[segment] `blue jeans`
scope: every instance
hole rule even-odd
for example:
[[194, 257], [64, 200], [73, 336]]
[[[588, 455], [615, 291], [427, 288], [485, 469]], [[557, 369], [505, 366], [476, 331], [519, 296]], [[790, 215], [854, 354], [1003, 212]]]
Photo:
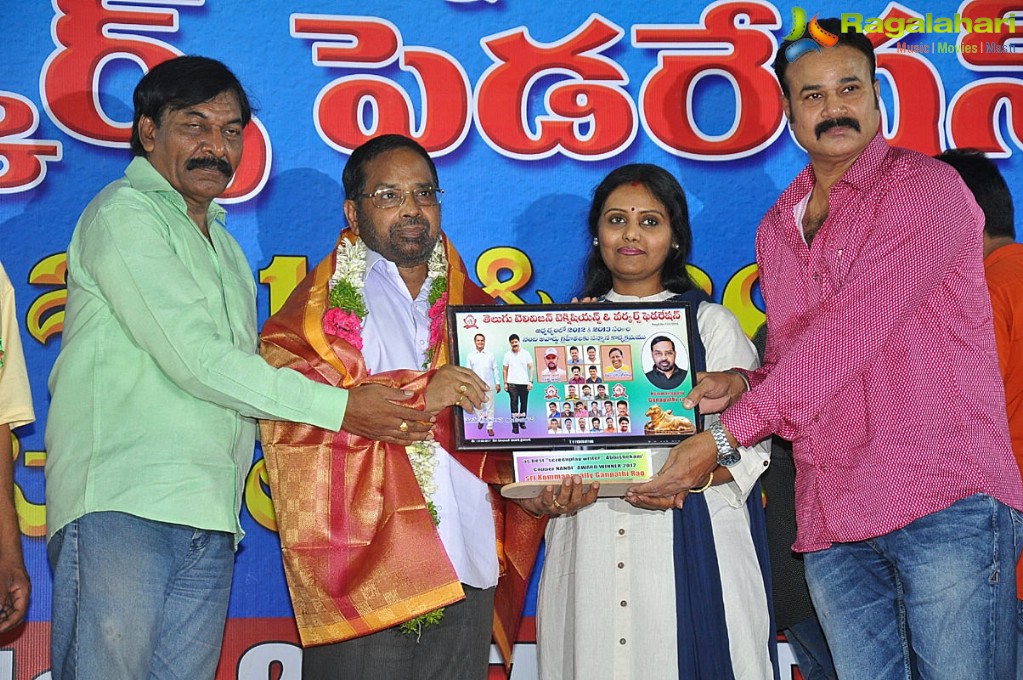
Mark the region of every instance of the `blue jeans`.
[[233, 535], [144, 519], [120, 512], [89, 513], [59, 530], [48, 544], [49, 561], [54, 574], [51, 625], [52, 680], [163, 680], [167, 679], [200, 680], [213, 679], [219, 659], [230, 591], [234, 558]]
[[882, 536], [858, 542], [839, 544], [805, 556], [807, 583], [834, 659], [835, 667], [842, 680], [920, 679], [925, 680], [1002, 680], [1016, 677], [1015, 572], [1017, 549], [1013, 525], [1015, 512], [987, 495], [974, 495]]
[[829, 649], [822, 629], [818, 620], [814, 615], [791, 626], [783, 631], [799, 667], [800, 673], [804, 680], [838, 680]]

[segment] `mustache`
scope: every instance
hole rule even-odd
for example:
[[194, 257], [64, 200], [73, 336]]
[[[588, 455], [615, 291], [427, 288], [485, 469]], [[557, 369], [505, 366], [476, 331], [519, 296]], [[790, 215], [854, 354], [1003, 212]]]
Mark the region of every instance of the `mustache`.
[[225, 159], [218, 158], [213, 156], [205, 156], [189, 159], [186, 164], [186, 170], [201, 169], [214, 169], [220, 172], [224, 175], [229, 178], [234, 174], [234, 170], [230, 163]]
[[413, 216], [401, 220], [393, 224], [390, 229], [392, 233], [396, 232], [398, 230], [413, 226], [417, 226], [425, 229], [429, 231], [432, 225], [428, 219], [422, 216]]
[[859, 122], [853, 118], [849, 117], [839, 117], [826, 120], [816, 125], [814, 130], [816, 138], [819, 139], [823, 134], [829, 130], [840, 126], [849, 127], [858, 132], [862, 131]]

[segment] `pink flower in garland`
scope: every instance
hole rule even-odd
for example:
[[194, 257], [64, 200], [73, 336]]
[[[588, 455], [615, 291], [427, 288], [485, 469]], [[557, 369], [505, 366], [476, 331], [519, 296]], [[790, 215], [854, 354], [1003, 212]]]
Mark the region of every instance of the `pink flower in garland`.
[[434, 303], [429, 310], [428, 314], [430, 321], [430, 334], [429, 343], [432, 348], [438, 347], [442, 340], [445, 311], [448, 300], [448, 293], [444, 292]]
[[329, 309], [323, 316], [323, 327], [326, 334], [339, 338], [347, 342], [360, 351], [363, 346], [361, 321], [355, 313], [335, 307]]

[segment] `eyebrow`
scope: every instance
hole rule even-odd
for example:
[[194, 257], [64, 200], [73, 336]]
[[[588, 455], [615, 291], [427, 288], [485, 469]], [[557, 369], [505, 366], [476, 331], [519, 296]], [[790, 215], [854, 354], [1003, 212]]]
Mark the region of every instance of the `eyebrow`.
[[[381, 182], [376, 185], [376, 189], [387, 188], [401, 188], [402, 184], [393, 182]], [[423, 181], [411, 184], [415, 188], [434, 187], [436, 186], [433, 180]]]
[[[846, 76], [839, 79], [838, 84], [842, 85], [850, 83], [862, 83], [863, 81], [857, 76]], [[811, 91], [817, 91], [823, 89], [823, 85], [817, 84], [811, 84], [810, 85], [806, 85], [800, 90], [800, 94]]]
[[[184, 116], [192, 116], [197, 117], [203, 120], [209, 120], [209, 116], [201, 111], [194, 109], [183, 110]], [[233, 119], [225, 123], [225, 126], [236, 125], [242, 125], [242, 119], [240, 118]]]
[[[642, 214], [655, 214], [661, 216], [665, 215], [662, 211], [654, 208], [649, 208], [647, 209], [641, 209], [638, 211]], [[605, 215], [611, 212], [629, 212], [624, 208], [612, 207], [605, 210], [603, 214]]]

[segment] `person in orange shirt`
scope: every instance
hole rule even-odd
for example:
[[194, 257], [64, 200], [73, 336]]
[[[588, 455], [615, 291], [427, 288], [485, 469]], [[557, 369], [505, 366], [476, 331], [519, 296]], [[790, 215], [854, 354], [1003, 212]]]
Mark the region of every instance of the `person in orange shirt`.
[[[949, 149], [936, 157], [954, 167], [974, 196], [986, 219], [983, 237], [985, 275], [991, 298], [1000, 367], [1005, 387], [1006, 404], [1013, 452], [1023, 474], [1023, 244], [1015, 242], [1014, 209], [1012, 197], [1007, 184], [994, 162], [975, 149]], [[1017, 569], [1017, 592], [1023, 599], [1023, 569]]]

